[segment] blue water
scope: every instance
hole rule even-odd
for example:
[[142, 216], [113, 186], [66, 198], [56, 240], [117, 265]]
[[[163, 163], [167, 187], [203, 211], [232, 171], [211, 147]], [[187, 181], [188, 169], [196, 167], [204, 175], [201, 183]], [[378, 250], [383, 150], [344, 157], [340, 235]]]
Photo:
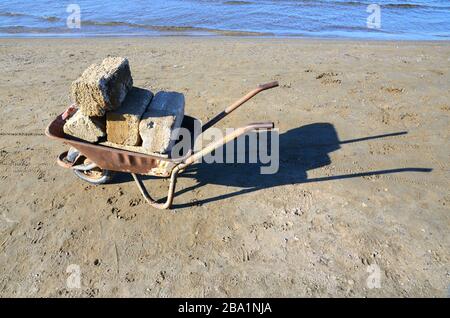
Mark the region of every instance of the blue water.
[[[42, 0], [26, 1], [2, 0], [0, 4], [0, 37], [35, 37], [82, 36], [171, 35], [232, 35], [298, 37], [345, 38], [400, 40], [450, 40], [450, 0], [381, 0], [376, 2], [360, 0], [264, 0], [235, 1], [217, 0], [160, 0], [98, 1], [86, 0], [54, 1]], [[67, 19], [70, 14], [66, 10], [70, 3], [77, 3], [80, 8], [80, 28], [67, 28]], [[380, 21], [379, 28], [367, 28], [367, 19], [370, 14], [366, 10], [370, 3], [380, 4]]]

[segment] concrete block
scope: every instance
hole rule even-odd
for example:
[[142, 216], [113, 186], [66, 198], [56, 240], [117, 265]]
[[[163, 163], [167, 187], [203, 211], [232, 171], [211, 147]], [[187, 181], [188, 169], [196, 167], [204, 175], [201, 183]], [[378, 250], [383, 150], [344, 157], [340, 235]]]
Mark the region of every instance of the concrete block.
[[73, 116], [66, 120], [66, 122], [63, 128], [64, 132], [69, 135], [85, 140], [89, 142], [96, 142], [102, 137], [106, 137], [104, 118], [100, 117], [91, 117], [84, 115], [79, 109]]
[[106, 111], [113, 110], [119, 108], [133, 84], [128, 59], [120, 57], [108, 57], [100, 64], [94, 64], [87, 68], [80, 77], [72, 83], [71, 91], [72, 97], [84, 115], [89, 116], [103, 116]]
[[183, 94], [175, 92], [165, 92], [163, 91], [156, 94], [141, 119], [139, 130], [140, 135], [142, 139], [142, 146], [147, 152], [162, 153], [169, 153], [176, 140], [177, 136], [172, 135], [173, 130], [180, 127], [184, 116], [185, 99]]
[[107, 141], [114, 143], [129, 146], [137, 146], [141, 144], [141, 139], [139, 133], [139, 126], [140, 120], [147, 108], [153, 96], [152, 92], [146, 89], [133, 87], [128, 93], [120, 108], [106, 113]]

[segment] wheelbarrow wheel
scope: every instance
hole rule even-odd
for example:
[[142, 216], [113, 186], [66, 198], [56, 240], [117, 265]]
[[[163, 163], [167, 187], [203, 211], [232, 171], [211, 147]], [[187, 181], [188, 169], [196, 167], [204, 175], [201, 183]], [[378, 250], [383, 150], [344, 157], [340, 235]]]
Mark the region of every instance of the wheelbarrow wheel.
[[[79, 178], [82, 180], [92, 184], [97, 185], [104, 184], [110, 182], [112, 179], [114, 174], [112, 171], [99, 168], [100, 167], [94, 167], [94, 168], [86, 170], [77, 169], [73, 169], [74, 174]], [[88, 158], [84, 158], [84, 165], [88, 165], [92, 163]]]
[[73, 171], [76, 176], [82, 180], [95, 185], [99, 185], [107, 183], [111, 181], [113, 177], [113, 171], [101, 169], [97, 167], [90, 170], [85, 171], [79, 170], [74, 169]]

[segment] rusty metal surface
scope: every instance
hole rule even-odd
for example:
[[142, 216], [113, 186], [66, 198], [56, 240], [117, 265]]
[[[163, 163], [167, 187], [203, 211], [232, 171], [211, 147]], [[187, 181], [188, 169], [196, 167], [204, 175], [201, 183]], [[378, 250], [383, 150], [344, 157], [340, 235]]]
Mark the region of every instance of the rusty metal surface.
[[[65, 121], [60, 114], [46, 129], [46, 135], [51, 138], [59, 140], [79, 150], [85, 156], [98, 165], [100, 168], [115, 171], [143, 174], [155, 174], [155, 169], [158, 170], [162, 166], [166, 167], [171, 170], [179, 162], [185, 157], [190, 156], [190, 152], [183, 157], [174, 159], [124, 150], [90, 143], [74, 137], [65, 134], [63, 128]], [[185, 115], [184, 125], [190, 130], [193, 125], [194, 118]], [[165, 173], [159, 171], [158, 175], [163, 176], [170, 176], [170, 170]]]

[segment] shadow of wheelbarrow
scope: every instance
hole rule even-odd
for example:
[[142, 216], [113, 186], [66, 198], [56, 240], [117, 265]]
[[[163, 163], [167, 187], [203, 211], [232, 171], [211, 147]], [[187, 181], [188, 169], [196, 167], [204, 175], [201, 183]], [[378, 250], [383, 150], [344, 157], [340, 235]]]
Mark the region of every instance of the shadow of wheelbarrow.
[[[344, 141], [340, 141], [333, 125], [329, 123], [314, 123], [289, 130], [279, 135], [279, 168], [276, 174], [261, 174], [261, 163], [244, 163], [240, 164], [218, 163], [211, 164], [201, 163], [190, 167], [183, 173], [182, 177], [193, 178], [197, 181], [196, 185], [177, 191], [175, 195], [180, 195], [208, 184], [212, 184], [243, 188], [236, 191], [188, 203], [174, 205], [174, 208], [181, 208], [205, 204], [234, 197], [240, 195], [274, 187], [290, 184], [297, 184], [329, 181], [352, 178], [399, 173], [424, 173], [431, 172], [432, 168], [417, 167], [397, 168], [320, 177], [308, 178], [307, 171], [330, 165], [331, 161], [329, 154], [340, 149], [342, 144], [361, 142], [374, 139], [387, 138], [407, 134], [407, 131], [371, 136]], [[226, 146], [223, 150], [224, 163], [226, 155]]]

